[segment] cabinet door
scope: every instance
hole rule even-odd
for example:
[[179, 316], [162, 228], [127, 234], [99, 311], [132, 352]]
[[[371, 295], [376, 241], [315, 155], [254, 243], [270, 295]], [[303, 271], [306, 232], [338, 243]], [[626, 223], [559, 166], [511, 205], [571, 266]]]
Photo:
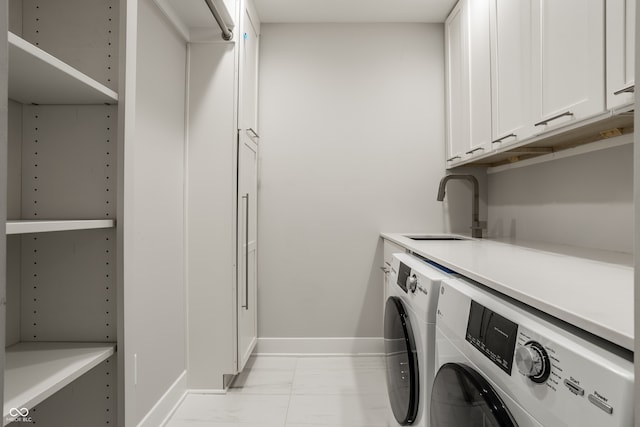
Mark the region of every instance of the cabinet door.
[[492, 98], [493, 148], [498, 149], [526, 138], [533, 134], [533, 120], [531, 113], [531, 0], [491, 0], [492, 66], [492, 85], [493, 91]]
[[469, 98], [469, 147], [466, 153], [473, 156], [481, 155], [490, 149], [492, 134], [491, 104], [490, 17], [490, 0], [475, 0], [468, 2], [467, 24], [468, 32], [468, 64]]
[[539, 98], [534, 100], [534, 121], [539, 131], [565, 123], [582, 119], [603, 112], [605, 104], [604, 99], [604, 0], [533, 0], [532, 41], [533, 51], [534, 92]]
[[607, 82], [607, 108], [611, 109], [634, 103], [634, 96], [633, 91], [634, 87], [635, 33], [635, 18], [636, 0], [607, 0], [606, 5], [606, 60]]
[[239, 136], [238, 159], [238, 209], [237, 233], [238, 239], [237, 246], [238, 250], [237, 295], [237, 327], [238, 363], [237, 372], [241, 371], [249, 358], [257, 341], [257, 199], [257, 180], [258, 146], [245, 131], [240, 131]]
[[241, 21], [241, 31], [239, 67], [239, 128], [243, 130], [252, 129], [255, 133], [258, 129], [258, 108], [257, 104], [258, 98], [258, 57], [260, 22], [253, 6], [252, 2], [247, 0], [243, 2]]
[[466, 35], [466, 17], [467, 11], [464, 5], [466, 1], [460, 1], [451, 13], [445, 23], [446, 85], [446, 138], [447, 168], [463, 161], [469, 146], [468, 105], [468, 82], [466, 69], [467, 65], [467, 49], [465, 41]]

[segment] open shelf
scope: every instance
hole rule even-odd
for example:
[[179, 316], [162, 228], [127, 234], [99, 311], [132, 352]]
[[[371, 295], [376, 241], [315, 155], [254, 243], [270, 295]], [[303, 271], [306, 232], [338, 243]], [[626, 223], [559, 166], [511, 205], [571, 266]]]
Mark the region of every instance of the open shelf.
[[520, 143], [509, 146], [502, 150], [492, 151], [465, 161], [450, 168], [451, 169], [460, 166], [481, 166], [498, 167], [548, 154], [555, 153], [622, 135], [634, 133], [634, 111], [625, 110], [606, 113], [547, 132], [533, 137]]
[[9, 413], [11, 409], [32, 408], [52, 395], [111, 356], [115, 351], [115, 344], [107, 343], [32, 342], [22, 342], [6, 348], [6, 354], [4, 377], [4, 407], [3, 412], [4, 418], [3, 425], [8, 424], [11, 418]]
[[8, 88], [9, 98], [25, 104], [116, 104], [118, 100], [118, 94], [105, 86], [9, 31], [8, 35], [9, 47], [9, 69]]
[[100, 219], [98, 220], [8, 220], [6, 224], [6, 235], [13, 234], [37, 233], [63, 231], [81, 230], [105, 228], [113, 228], [115, 225], [115, 220], [109, 219]]

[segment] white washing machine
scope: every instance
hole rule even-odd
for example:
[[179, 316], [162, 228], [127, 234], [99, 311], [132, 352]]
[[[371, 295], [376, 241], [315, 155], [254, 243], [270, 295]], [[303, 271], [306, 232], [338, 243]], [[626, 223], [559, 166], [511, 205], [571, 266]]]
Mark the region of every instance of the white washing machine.
[[629, 427], [633, 425], [633, 366], [630, 353], [602, 341], [597, 344], [587, 334], [562, 324], [525, 306], [512, 302], [483, 288], [459, 279], [447, 279], [442, 282], [437, 310], [436, 331], [436, 371], [431, 398], [430, 427], [459, 427], [463, 426], [524, 427]]
[[429, 395], [434, 374], [435, 340], [435, 313], [440, 281], [451, 276], [441, 269], [409, 254], [399, 253], [394, 254], [387, 286], [384, 319], [384, 336], [387, 385], [391, 410], [389, 426], [410, 426], [427, 427], [429, 410], [428, 411]]

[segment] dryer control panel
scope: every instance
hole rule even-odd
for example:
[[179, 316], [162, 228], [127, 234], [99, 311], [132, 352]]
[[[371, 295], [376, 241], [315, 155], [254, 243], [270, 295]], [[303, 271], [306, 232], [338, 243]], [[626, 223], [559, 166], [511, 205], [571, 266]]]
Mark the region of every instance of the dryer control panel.
[[[590, 340], [587, 335], [552, 318], [463, 279], [447, 279], [442, 282], [436, 313], [436, 358], [439, 364], [455, 361], [473, 367], [502, 394], [518, 404], [514, 411], [523, 410], [543, 425], [566, 425], [586, 427], [626, 427], [633, 423], [634, 370], [631, 355], [597, 340]], [[451, 343], [441, 346], [438, 342]], [[459, 355], [450, 349], [457, 349]]]
[[472, 345], [492, 361], [497, 366], [511, 376], [512, 365], [514, 358], [514, 351], [517, 339], [518, 325], [510, 320], [477, 302], [472, 300], [469, 312], [469, 319], [467, 324], [466, 339]]

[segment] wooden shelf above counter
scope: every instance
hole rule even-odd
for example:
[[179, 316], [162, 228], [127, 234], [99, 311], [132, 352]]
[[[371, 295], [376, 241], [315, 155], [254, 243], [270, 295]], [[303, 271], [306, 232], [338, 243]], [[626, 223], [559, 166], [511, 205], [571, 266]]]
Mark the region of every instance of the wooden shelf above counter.
[[482, 166], [493, 167], [505, 165], [540, 156], [550, 154], [619, 136], [634, 133], [634, 112], [631, 105], [627, 110], [609, 112], [544, 133], [517, 144], [479, 156], [452, 168], [463, 166]]

